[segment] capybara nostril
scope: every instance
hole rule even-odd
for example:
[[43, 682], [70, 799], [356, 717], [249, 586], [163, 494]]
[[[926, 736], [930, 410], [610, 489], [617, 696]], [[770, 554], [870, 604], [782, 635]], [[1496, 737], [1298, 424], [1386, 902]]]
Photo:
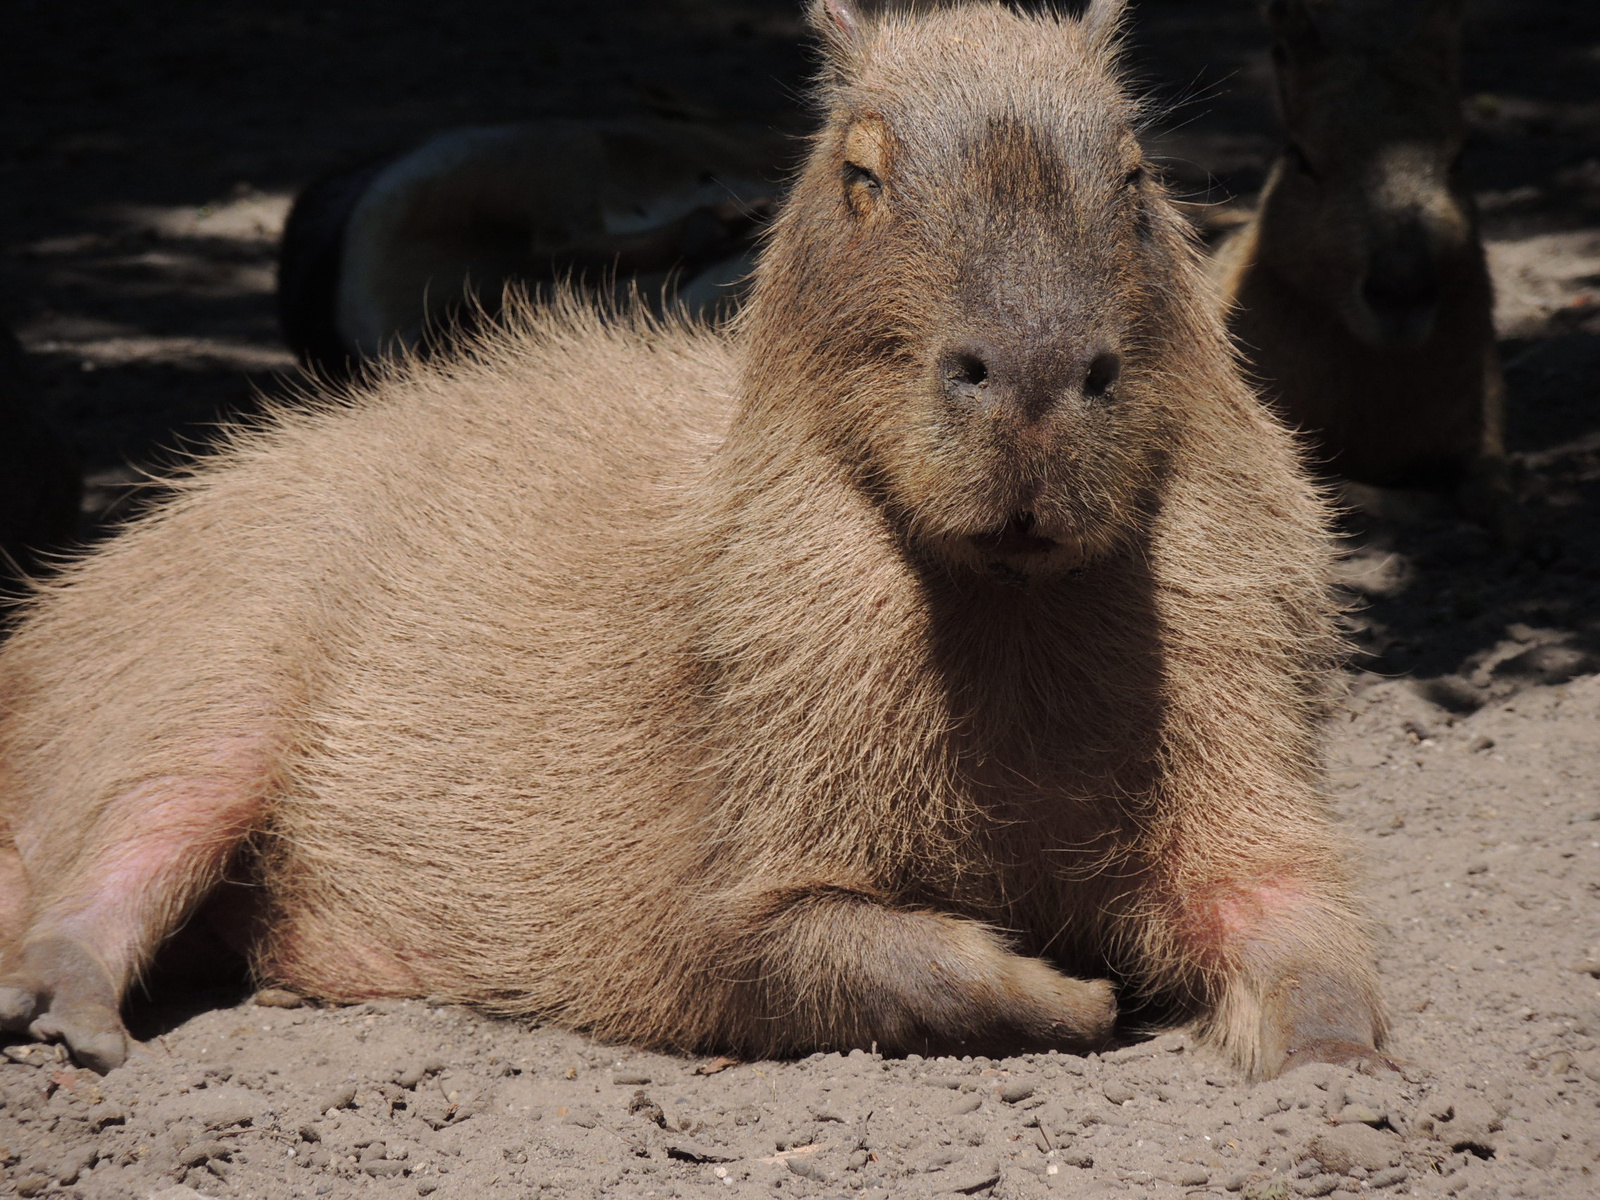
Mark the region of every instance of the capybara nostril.
[[1083, 384], [1083, 394], [1090, 399], [1103, 399], [1110, 395], [1120, 376], [1122, 363], [1121, 356], [1115, 352], [1107, 351], [1095, 356], [1091, 361], [1086, 372]]
[[946, 352], [940, 359], [940, 372], [946, 394], [953, 400], [965, 403], [973, 403], [983, 398], [988, 388], [990, 373], [988, 364], [983, 356], [971, 348]]
[[1436, 305], [1440, 297], [1441, 289], [1437, 275], [1430, 271], [1397, 272], [1375, 270], [1367, 275], [1362, 285], [1362, 297], [1371, 309], [1380, 314], [1401, 313], [1429, 309]]

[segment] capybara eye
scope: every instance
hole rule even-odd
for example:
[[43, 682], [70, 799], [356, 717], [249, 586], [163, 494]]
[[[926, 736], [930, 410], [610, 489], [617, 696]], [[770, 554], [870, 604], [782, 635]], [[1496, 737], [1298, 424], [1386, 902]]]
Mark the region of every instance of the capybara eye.
[[1136, 165], [1127, 172], [1124, 182], [1125, 186], [1131, 188], [1138, 188], [1144, 181], [1146, 174], [1145, 164], [1141, 163]]
[[1089, 398], [1105, 398], [1110, 394], [1120, 376], [1121, 364], [1121, 357], [1113, 352], [1106, 352], [1098, 355], [1092, 360], [1085, 376], [1083, 387], [1084, 395]]
[[860, 185], [875, 191], [882, 188], [881, 180], [869, 169], [853, 162], [846, 161], [843, 166], [843, 178], [847, 187]]
[[987, 384], [989, 377], [989, 369], [983, 358], [972, 352], [954, 352], [946, 355], [941, 364], [946, 390], [954, 399], [975, 400]]

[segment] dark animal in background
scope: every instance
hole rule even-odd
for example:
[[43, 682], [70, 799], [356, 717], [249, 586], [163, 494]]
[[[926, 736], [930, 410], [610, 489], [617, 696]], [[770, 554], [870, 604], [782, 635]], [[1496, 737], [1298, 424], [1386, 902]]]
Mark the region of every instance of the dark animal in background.
[[[77, 532], [82, 485], [78, 459], [70, 445], [39, 410], [39, 398], [26, 367], [24, 354], [11, 331], [0, 325], [0, 603], [22, 593], [23, 579], [48, 569], [48, 555], [67, 549]], [[5, 620], [5, 610], [0, 607], [0, 628]]]
[[127, 1053], [118, 1001], [165, 936], [234, 876], [260, 904], [244, 934], [258, 976], [329, 999], [433, 994], [649, 1046], [770, 1056], [833, 1048], [1002, 1053], [1104, 1045], [1122, 999], [1184, 1020], [1256, 1077], [1314, 1060], [1374, 1062], [1385, 1030], [1371, 952], [1344, 848], [1320, 797], [1320, 718], [1339, 648], [1327, 591], [1327, 515], [1283, 430], [1240, 377], [1186, 223], [1146, 167], [1115, 63], [1120, 2], [1095, 0], [1080, 23], [981, 4], [867, 18], [844, 0], [815, 6], [827, 58], [822, 127], [761, 257], [749, 305], [731, 331], [565, 302], [517, 314], [460, 360], [392, 365], [363, 391], [241, 431], [163, 503], [42, 593], [0, 656], [1, 1019], [109, 1068]]
[[768, 134], [661, 119], [561, 120], [453, 130], [391, 160], [328, 176], [306, 189], [290, 212], [281, 248], [278, 296], [284, 338], [304, 362], [335, 376], [382, 353], [442, 346], [498, 310], [507, 285], [533, 289], [568, 280], [621, 297], [635, 287], [645, 299], [660, 302], [663, 296], [697, 314], [717, 316], [733, 308], [753, 263], [755, 235], [766, 219], [788, 145]]
[[1220, 274], [1234, 307], [1230, 323], [1269, 399], [1290, 424], [1309, 431], [1313, 457], [1350, 479], [1384, 486], [1469, 486], [1483, 502], [1502, 487], [1503, 385], [1494, 342], [1492, 291], [1472, 198], [1457, 168], [1466, 135], [1459, 96], [1460, 0], [1274, 0], [1266, 6], [1287, 146], [1271, 170], [1255, 219], [1219, 251]]

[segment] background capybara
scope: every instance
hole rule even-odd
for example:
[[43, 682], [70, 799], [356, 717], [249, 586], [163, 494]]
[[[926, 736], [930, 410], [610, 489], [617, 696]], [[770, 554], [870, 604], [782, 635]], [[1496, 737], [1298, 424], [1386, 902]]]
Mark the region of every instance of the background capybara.
[[249, 875], [264, 898], [250, 946], [260, 975], [327, 998], [436, 994], [651, 1045], [772, 1054], [877, 1043], [882, 1049], [1094, 1047], [1114, 1020], [1112, 991], [1194, 1017], [1205, 1036], [1258, 1076], [1311, 1060], [1374, 1061], [1383, 1031], [1370, 947], [1318, 789], [1318, 722], [1334, 654], [1323, 508], [1296, 467], [1291, 441], [1237, 375], [1185, 225], [1147, 169], [1112, 65], [1120, 4], [1097, 1], [1079, 24], [983, 5], [866, 20], [841, 0], [817, 8], [828, 54], [824, 124], [766, 249], [737, 337], [557, 305], [444, 367], [400, 369], [368, 392], [242, 431], [166, 503], [53, 583], [0, 654], [7, 892], [3, 1017], [108, 1068], [126, 1052], [117, 1001], [156, 945], [230, 869]]
[[497, 310], [508, 283], [527, 289], [568, 281], [624, 297], [633, 289], [658, 304], [665, 288], [692, 313], [730, 310], [749, 271], [754, 239], [765, 218], [788, 148], [786, 142], [757, 129], [725, 129], [679, 120], [637, 118], [629, 120], [557, 120], [453, 130], [391, 160], [332, 174], [303, 191], [287, 219], [279, 265], [278, 300], [284, 338], [301, 359], [327, 375], [383, 353], [444, 343], [474, 321]]
[[29, 377], [21, 348], [8, 328], [0, 325], [0, 631], [6, 622], [5, 600], [23, 593], [22, 580], [47, 568], [49, 553], [65, 551], [77, 531], [81, 482], [77, 459], [68, 443], [40, 411], [36, 390]]
[[1219, 251], [1219, 273], [1233, 305], [1232, 326], [1264, 391], [1290, 424], [1309, 431], [1315, 456], [1334, 471], [1357, 481], [1382, 485], [1477, 485], [1498, 489], [1503, 456], [1503, 385], [1494, 345], [1492, 292], [1473, 200], [1458, 171], [1466, 133], [1459, 82], [1461, 0], [1272, 0], [1266, 5], [1286, 148], [1271, 169], [1255, 218]]

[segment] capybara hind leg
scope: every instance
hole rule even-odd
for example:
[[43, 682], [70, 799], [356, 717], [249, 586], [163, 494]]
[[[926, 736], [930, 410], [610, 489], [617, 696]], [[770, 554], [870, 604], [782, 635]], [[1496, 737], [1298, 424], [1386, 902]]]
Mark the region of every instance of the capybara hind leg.
[[0, 956], [0, 1027], [64, 1041], [82, 1063], [102, 1072], [122, 1063], [129, 1047], [119, 1011], [124, 990], [157, 948], [220, 876], [227, 861], [259, 815], [260, 788], [243, 792], [239, 781], [168, 776], [146, 781], [104, 806], [64, 878], [44, 878], [44, 836], [63, 836], [47, 828], [47, 814], [31, 829], [25, 824], [16, 831], [23, 867], [29, 878], [30, 899], [28, 924]]
[[876, 1045], [890, 1052], [1010, 1053], [1049, 1048], [1085, 1050], [1105, 1043], [1115, 1018], [1116, 1006], [1110, 983], [1067, 978], [1042, 962], [1012, 953], [993, 931], [975, 922], [934, 912], [896, 910], [847, 890], [812, 890], [764, 897], [765, 917], [747, 925], [754, 976], [741, 987], [729, 1041], [763, 1054]]
[[120, 997], [108, 970], [81, 941], [64, 936], [31, 941], [7, 959], [7, 972], [0, 986], [0, 1026], [16, 1030], [26, 1029], [40, 1040], [64, 1040], [82, 1065], [103, 1073], [124, 1062], [128, 1050], [127, 1036], [119, 1015]]

